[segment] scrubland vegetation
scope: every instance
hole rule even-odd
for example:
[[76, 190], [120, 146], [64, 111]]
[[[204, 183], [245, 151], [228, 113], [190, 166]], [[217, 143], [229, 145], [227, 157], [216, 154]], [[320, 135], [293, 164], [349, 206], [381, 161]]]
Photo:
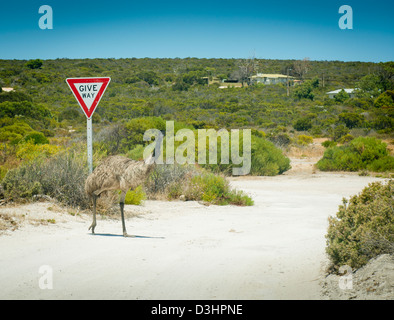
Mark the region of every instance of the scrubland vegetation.
[[[166, 120], [175, 120], [175, 132], [183, 127], [195, 131], [199, 129], [221, 129], [252, 128], [252, 161], [250, 175], [278, 175], [290, 170], [290, 161], [285, 152], [291, 146], [303, 147], [313, 142], [313, 138], [322, 137], [330, 138], [325, 143], [326, 151], [317, 168], [327, 171], [355, 171], [392, 172], [394, 165], [393, 158], [382, 139], [392, 142], [394, 99], [394, 64], [329, 61], [306, 61], [253, 59], [254, 72], [286, 74], [287, 70], [303, 83], [291, 87], [288, 97], [286, 84], [271, 85], [253, 84], [239, 72], [241, 65], [249, 62], [236, 59], [132, 59], [34, 60], [30, 61], [0, 60], [0, 87], [13, 87], [14, 91], [0, 93], [0, 177], [7, 199], [24, 198], [43, 193], [56, 198], [69, 205], [86, 207], [87, 200], [83, 194], [83, 182], [87, 174], [85, 149], [86, 129], [85, 118], [64, 80], [68, 77], [110, 76], [112, 80], [93, 117], [94, 129], [94, 161], [96, 165], [106, 155], [123, 154], [134, 159], [141, 159], [145, 144], [142, 137], [146, 129], [155, 128], [164, 131]], [[172, 173], [165, 166], [152, 174], [143, 190], [134, 191], [127, 198], [130, 203], [140, 203], [143, 199], [157, 196], [159, 192], [171, 200], [183, 195], [187, 199], [196, 199], [219, 204], [233, 203], [245, 205], [251, 204], [252, 200], [239, 192], [231, 191], [223, 176], [230, 174], [234, 164], [210, 164], [198, 166], [176, 166]], [[238, 79], [244, 83], [242, 88], [219, 89], [219, 83], [211, 83], [215, 79]], [[339, 88], [358, 88], [353, 99], [344, 90], [333, 99], [329, 99], [327, 92]], [[161, 182], [159, 176], [169, 178]], [[218, 155], [222, 151], [218, 142]]]
[[[0, 60], [0, 87], [14, 88], [12, 92], [0, 91], [0, 196], [9, 201], [26, 201], [40, 195], [46, 195], [66, 205], [85, 209], [89, 207], [89, 200], [84, 192], [84, 183], [88, 173], [86, 162], [86, 126], [85, 117], [64, 80], [69, 77], [111, 76], [111, 83], [93, 116], [94, 140], [94, 167], [107, 155], [121, 154], [140, 161], [146, 144], [142, 136], [147, 129], [155, 128], [165, 132], [167, 120], [174, 121], [175, 131], [186, 127], [196, 133], [198, 129], [220, 129], [251, 128], [252, 137], [250, 175], [279, 175], [291, 169], [288, 151], [295, 148], [301, 149], [313, 143], [314, 138], [326, 138], [324, 155], [316, 165], [321, 171], [352, 171], [365, 175], [377, 172], [386, 177], [392, 177], [394, 162], [392, 153], [394, 114], [394, 63], [364, 63], [360, 62], [272, 60], [253, 59], [253, 72], [290, 74], [302, 83], [290, 87], [288, 96], [286, 84], [269, 85], [252, 84], [240, 68], [250, 61], [234, 59], [130, 59], [39, 60]], [[393, 181], [385, 183], [374, 183], [357, 195], [343, 202], [335, 218], [330, 218], [327, 236], [327, 250], [334, 271], [345, 264], [357, 269], [371, 258], [383, 253], [393, 253]], [[157, 166], [144, 185], [126, 193], [126, 204], [141, 204], [145, 199], [194, 200], [221, 205], [253, 205], [253, 200], [243, 192], [231, 189], [225, 176], [230, 174], [236, 165], [231, 162], [226, 164], [184, 165], [178, 164]], [[107, 212], [118, 196], [115, 191], [102, 196], [98, 208], [100, 212]], [[221, 89], [214, 79], [239, 79], [243, 87]], [[357, 88], [353, 97], [341, 90], [332, 100], [326, 92], [345, 88]], [[220, 158], [222, 144], [218, 141], [218, 154]]]
[[332, 268], [337, 271], [340, 266], [348, 265], [352, 268], [357, 269], [364, 265], [371, 259], [381, 254], [394, 254], [394, 212], [393, 208], [394, 204], [393, 194], [394, 184], [393, 180], [389, 180], [387, 183], [377, 182], [371, 184], [367, 187], [359, 194], [352, 197], [348, 200], [344, 199], [335, 217], [330, 218], [328, 232], [326, 236], [327, 242], [327, 252], [332, 263]]

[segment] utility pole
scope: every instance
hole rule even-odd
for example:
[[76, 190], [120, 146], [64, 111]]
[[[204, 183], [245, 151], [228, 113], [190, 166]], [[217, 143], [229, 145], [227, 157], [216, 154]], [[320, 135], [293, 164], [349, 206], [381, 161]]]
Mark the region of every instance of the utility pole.
[[287, 68], [287, 96], [289, 96], [289, 70], [293, 70], [291, 68]]

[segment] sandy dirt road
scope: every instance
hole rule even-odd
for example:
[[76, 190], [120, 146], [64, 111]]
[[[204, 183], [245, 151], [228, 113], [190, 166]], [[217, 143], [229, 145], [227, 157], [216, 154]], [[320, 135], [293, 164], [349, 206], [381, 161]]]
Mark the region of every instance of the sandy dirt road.
[[[1, 212], [16, 213], [26, 212], [27, 217], [45, 211], [46, 216], [56, 220], [55, 224], [35, 226], [28, 224], [17, 230], [0, 236], [0, 299], [321, 299], [320, 281], [327, 261], [325, 254], [325, 235], [328, 223], [327, 217], [335, 214], [342, 198], [358, 193], [371, 182], [380, 179], [346, 174], [294, 174], [290, 174], [274, 177], [235, 178], [230, 181], [233, 186], [250, 194], [256, 203], [253, 207], [219, 206], [206, 206], [196, 202], [180, 202], [146, 201], [143, 207], [126, 206], [128, 233], [137, 236], [133, 238], [121, 238], [121, 223], [119, 219], [98, 220], [97, 235], [91, 235], [88, 231], [90, 216], [72, 216], [65, 211], [47, 210], [51, 203], [39, 203], [34, 205], [1, 208]], [[52, 271], [52, 289], [39, 289], [40, 278], [50, 273], [38, 273], [42, 265], [49, 266]]]

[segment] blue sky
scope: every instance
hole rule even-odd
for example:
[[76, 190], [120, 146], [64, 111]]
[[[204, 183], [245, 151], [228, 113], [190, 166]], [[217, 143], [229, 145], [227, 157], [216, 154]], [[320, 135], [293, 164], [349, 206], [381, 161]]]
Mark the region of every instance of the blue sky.
[[[166, 1], [162, 0], [140, 1], [128, 0], [94, 1], [24, 0], [3, 1], [0, 7], [0, 59], [27, 59], [38, 58], [45, 59], [68, 58], [128, 58], [133, 57], [172, 58], [176, 57], [221, 58], [240, 58], [254, 55], [258, 58], [275, 59], [301, 59], [305, 57], [315, 60], [371, 61], [376, 62], [394, 60], [394, 20], [391, 15], [394, 10], [394, 2], [385, 0], [366, 1], [362, 0], [299, 1], [233, 0]], [[50, 5], [53, 10], [53, 30], [41, 30], [37, 24], [41, 16], [37, 11], [41, 5]], [[341, 16], [338, 12], [340, 5], [350, 5], [353, 10], [353, 30], [341, 30], [338, 25], [338, 21]]]

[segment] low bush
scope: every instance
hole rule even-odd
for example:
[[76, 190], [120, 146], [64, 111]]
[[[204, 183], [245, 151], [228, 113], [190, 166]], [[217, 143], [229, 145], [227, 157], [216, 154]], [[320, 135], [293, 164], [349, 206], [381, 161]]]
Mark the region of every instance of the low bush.
[[343, 144], [344, 144], [348, 143], [354, 139], [354, 136], [350, 135], [351, 134], [347, 134], [343, 136], [338, 140], [338, 143]]
[[272, 176], [277, 175], [283, 173], [291, 168], [290, 163], [290, 159], [283, 154], [282, 150], [278, 148], [271, 142], [262, 138], [252, 136], [251, 159], [251, 168], [250, 175]]
[[42, 157], [49, 157], [58, 153], [62, 148], [56, 145], [42, 144], [37, 144], [32, 140], [30, 139], [26, 142], [22, 142], [17, 145], [15, 154], [18, 159], [29, 161]]
[[321, 143], [323, 147], [328, 148], [333, 147], [337, 145], [337, 142], [336, 142], [332, 140], [327, 140]]
[[[245, 173], [248, 174], [258, 176], [273, 176], [281, 174], [291, 168], [289, 159], [284, 155], [282, 150], [274, 145], [274, 143], [264, 138], [253, 135], [251, 135], [250, 171]], [[222, 150], [219, 141], [217, 145], [218, 155], [217, 159], [218, 163], [214, 164], [209, 163], [208, 152], [207, 153], [207, 164], [201, 166], [215, 173], [229, 175], [233, 175], [233, 168], [244, 166], [244, 170], [246, 167], [247, 155], [243, 150], [243, 138], [240, 134], [239, 150], [239, 154], [244, 157], [240, 165], [233, 164], [232, 158], [229, 164], [224, 164], [220, 163]]]
[[342, 113], [338, 115], [339, 121], [344, 123], [345, 124], [347, 128], [351, 129], [356, 127], [360, 127], [362, 124], [364, 120], [364, 116], [356, 113], [352, 113], [348, 112], [350, 113]]
[[267, 137], [269, 141], [270, 141], [279, 147], [286, 147], [291, 143], [291, 139], [289, 135], [286, 133], [279, 133], [275, 135], [272, 134]]
[[372, 183], [367, 187], [358, 195], [351, 197], [349, 201], [343, 199], [343, 205], [340, 205], [336, 217], [330, 217], [328, 231], [326, 236], [327, 242], [326, 251], [331, 261], [333, 270], [338, 270], [339, 266], [347, 265], [353, 268], [359, 268], [364, 265], [371, 259], [381, 254], [388, 253], [394, 254], [394, 201], [393, 197], [394, 187], [394, 181], [390, 179], [387, 183], [377, 182]]
[[[193, 176], [198, 174], [199, 172], [193, 165], [165, 164], [161, 165], [157, 165], [150, 175], [146, 183], [145, 188], [148, 196], [152, 197], [156, 197], [159, 195], [168, 193], [171, 188], [174, 194], [177, 194], [176, 190], [182, 190], [182, 183], [186, 180]], [[179, 196], [183, 192], [179, 191]]]
[[294, 124], [294, 129], [298, 131], [307, 131], [312, 128], [312, 122], [310, 118], [306, 117], [305, 117], [297, 120]]
[[307, 145], [313, 143], [313, 137], [306, 135], [299, 135], [297, 138], [297, 144], [300, 145]]
[[133, 190], [129, 190], [126, 194], [125, 200], [125, 204], [132, 205], [141, 205], [144, 199], [145, 200], [146, 199], [146, 195], [142, 188], [142, 186], [138, 186], [137, 188]]
[[386, 108], [393, 107], [394, 105], [394, 91], [389, 91], [391, 90], [384, 92], [378, 96], [374, 102], [375, 107], [382, 108]]
[[212, 173], [203, 173], [203, 174], [192, 177], [186, 186], [185, 195], [188, 200], [200, 200], [218, 205], [225, 205], [232, 204], [244, 206], [250, 206], [254, 204], [252, 199], [241, 191], [232, 190], [229, 185], [228, 181], [224, 177], [216, 175]]
[[373, 137], [359, 137], [342, 146], [336, 146], [328, 148], [325, 152], [322, 159], [319, 160], [317, 164], [318, 169], [325, 171], [350, 171], [367, 170], [377, 172], [382, 172], [394, 170], [394, 157], [390, 156], [387, 145], [381, 141]]
[[47, 139], [43, 133], [34, 131], [36, 132], [34, 132], [30, 133], [25, 136], [23, 140], [26, 141], [31, 141], [35, 144], [49, 144], [49, 140]]
[[16, 200], [22, 198], [31, 198], [31, 196], [38, 194], [44, 194], [56, 199], [65, 205], [69, 205], [75, 207], [86, 208], [89, 206], [88, 199], [84, 191], [84, 184], [88, 173], [86, 163], [78, 154], [72, 151], [64, 151], [50, 158], [39, 157], [29, 162], [23, 164], [17, 168], [9, 170], [2, 181], [5, 197], [10, 200]]
[[34, 131], [26, 122], [22, 120], [18, 120], [16, 121], [12, 119], [6, 117], [2, 119], [0, 120], [2, 120], [0, 124], [0, 142], [10, 142], [14, 144], [16, 144], [20, 141], [21, 141], [24, 136], [30, 133], [34, 132]]
[[168, 199], [178, 199], [182, 195], [188, 200], [204, 201], [210, 203], [221, 205], [232, 204], [237, 205], [248, 206], [253, 205], [253, 200], [247, 195], [241, 191], [237, 191], [230, 188], [229, 184], [223, 176], [216, 175], [203, 169], [200, 169], [192, 165], [182, 165], [177, 164], [173, 165], [158, 165], [151, 174], [145, 186], [148, 198], [160, 198], [164, 197]]
[[348, 135], [350, 131], [345, 125], [339, 124], [341, 125], [336, 126], [334, 130], [333, 129], [333, 133], [332, 137], [334, 141], [339, 141], [342, 137]]

